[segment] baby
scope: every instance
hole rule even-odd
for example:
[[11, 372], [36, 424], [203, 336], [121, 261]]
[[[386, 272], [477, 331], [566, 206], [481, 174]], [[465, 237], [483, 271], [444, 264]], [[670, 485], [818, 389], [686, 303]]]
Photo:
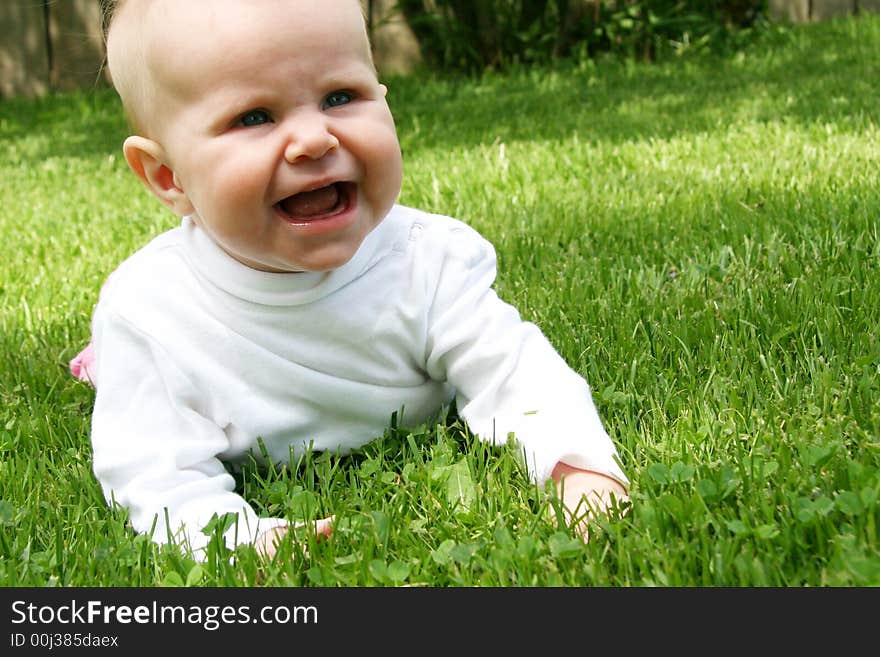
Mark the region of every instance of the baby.
[[[627, 479], [616, 461], [616, 451], [599, 418], [587, 383], [562, 360], [542, 333], [494, 294], [496, 263], [492, 245], [460, 221], [396, 204], [402, 181], [401, 153], [392, 116], [374, 68], [362, 12], [358, 0], [121, 0], [111, 12], [107, 40], [108, 66], [135, 133], [123, 143], [125, 161], [149, 191], [182, 219], [180, 226], [160, 235], [123, 262], [105, 284], [92, 319], [92, 343], [72, 367], [96, 386], [91, 435], [94, 471], [108, 500], [128, 509], [132, 527], [159, 542], [181, 542], [198, 552], [209, 538], [201, 531], [214, 514], [237, 513], [238, 522], [224, 534], [230, 548], [247, 541], [269, 556], [289, 526], [288, 519], [260, 517], [237, 492], [227, 466], [243, 462], [263, 444], [269, 458], [282, 463], [308, 449], [346, 453], [382, 435], [396, 411], [409, 426], [427, 420], [453, 400], [470, 430], [482, 439], [504, 443], [512, 432], [523, 451], [530, 474], [539, 484], [553, 477], [572, 520], [586, 536], [586, 517], [626, 498]], [[332, 532], [332, 518], [313, 521], [318, 535]]]

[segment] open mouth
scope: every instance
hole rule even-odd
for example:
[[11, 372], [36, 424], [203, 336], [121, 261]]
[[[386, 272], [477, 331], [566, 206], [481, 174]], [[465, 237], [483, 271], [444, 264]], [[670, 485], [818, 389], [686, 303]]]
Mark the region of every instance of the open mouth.
[[291, 221], [298, 222], [306, 222], [338, 214], [349, 207], [352, 190], [352, 183], [344, 182], [337, 182], [326, 186], [302, 192], [288, 197], [275, 205], [284, 217]]

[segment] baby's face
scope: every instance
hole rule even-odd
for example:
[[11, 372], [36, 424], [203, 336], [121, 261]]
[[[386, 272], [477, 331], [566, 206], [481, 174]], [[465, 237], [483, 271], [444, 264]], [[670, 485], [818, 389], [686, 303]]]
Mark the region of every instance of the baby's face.
[[398, 197], [402, 174], [401, 155], [393, 119], [373, 68], [358, 1], [354, 0], [190, 0], [165, 2], [169, 14], [154, 16], [152, 37], [163, 60], [151, 62], [157, 109], [152, 118], [154, 137], [162, 146], [175, 182], [188, 200], [184, 208], [225, 251], [244, 264], [265, 271], [325, 271], [349, 262], [367, 234], [381, 221]]

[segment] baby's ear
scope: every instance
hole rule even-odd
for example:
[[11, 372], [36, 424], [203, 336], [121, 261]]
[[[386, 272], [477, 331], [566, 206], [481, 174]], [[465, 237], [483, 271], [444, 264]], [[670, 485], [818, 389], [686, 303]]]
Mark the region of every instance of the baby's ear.
[[173, 171], [168, 165], [165, 152], [160, 144], [152, 140], [139, 136], [129, 136], [123, 144], [123, 150], [126, 161], [134, 173], [157, 198], [174, 212], [181, 216], [192, 214], [195, 210]]

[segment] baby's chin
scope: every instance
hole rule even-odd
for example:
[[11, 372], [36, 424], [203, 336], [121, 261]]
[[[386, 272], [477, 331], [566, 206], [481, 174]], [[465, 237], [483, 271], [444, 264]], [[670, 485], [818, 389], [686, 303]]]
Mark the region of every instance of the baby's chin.
[[315, 255], [296, 263], [295, 266], [287, 270], [290, 273], [329, 273], [343, 267], [352, 261], [363, 244], [363, 239], [356, 249], [342, 249], [340, 253], [329, 252]]
[[309, 255], [289, 259], [285, 261], [265, 262], [250, 261], [239, 257], [238, 260], [247, 266], [257, 270], [269, 273], [311, 273], [318, 274], [331, 272], [340, 268], [352, 261], [363, 244], [363, 239], [356, 247], [325, 247]]
[[348, 240], [342, 240], [338, 243], [327, 244], [305, 257], [300, 258], [295, 262], [290, 262], [291, 266], [285, 270], [291, 273], [296, 272], [327, 273], [340, 268], [352, 261], [363, 247], [368, 238], [382, 222], [384, 216], [369, 227], [355, 244]]

